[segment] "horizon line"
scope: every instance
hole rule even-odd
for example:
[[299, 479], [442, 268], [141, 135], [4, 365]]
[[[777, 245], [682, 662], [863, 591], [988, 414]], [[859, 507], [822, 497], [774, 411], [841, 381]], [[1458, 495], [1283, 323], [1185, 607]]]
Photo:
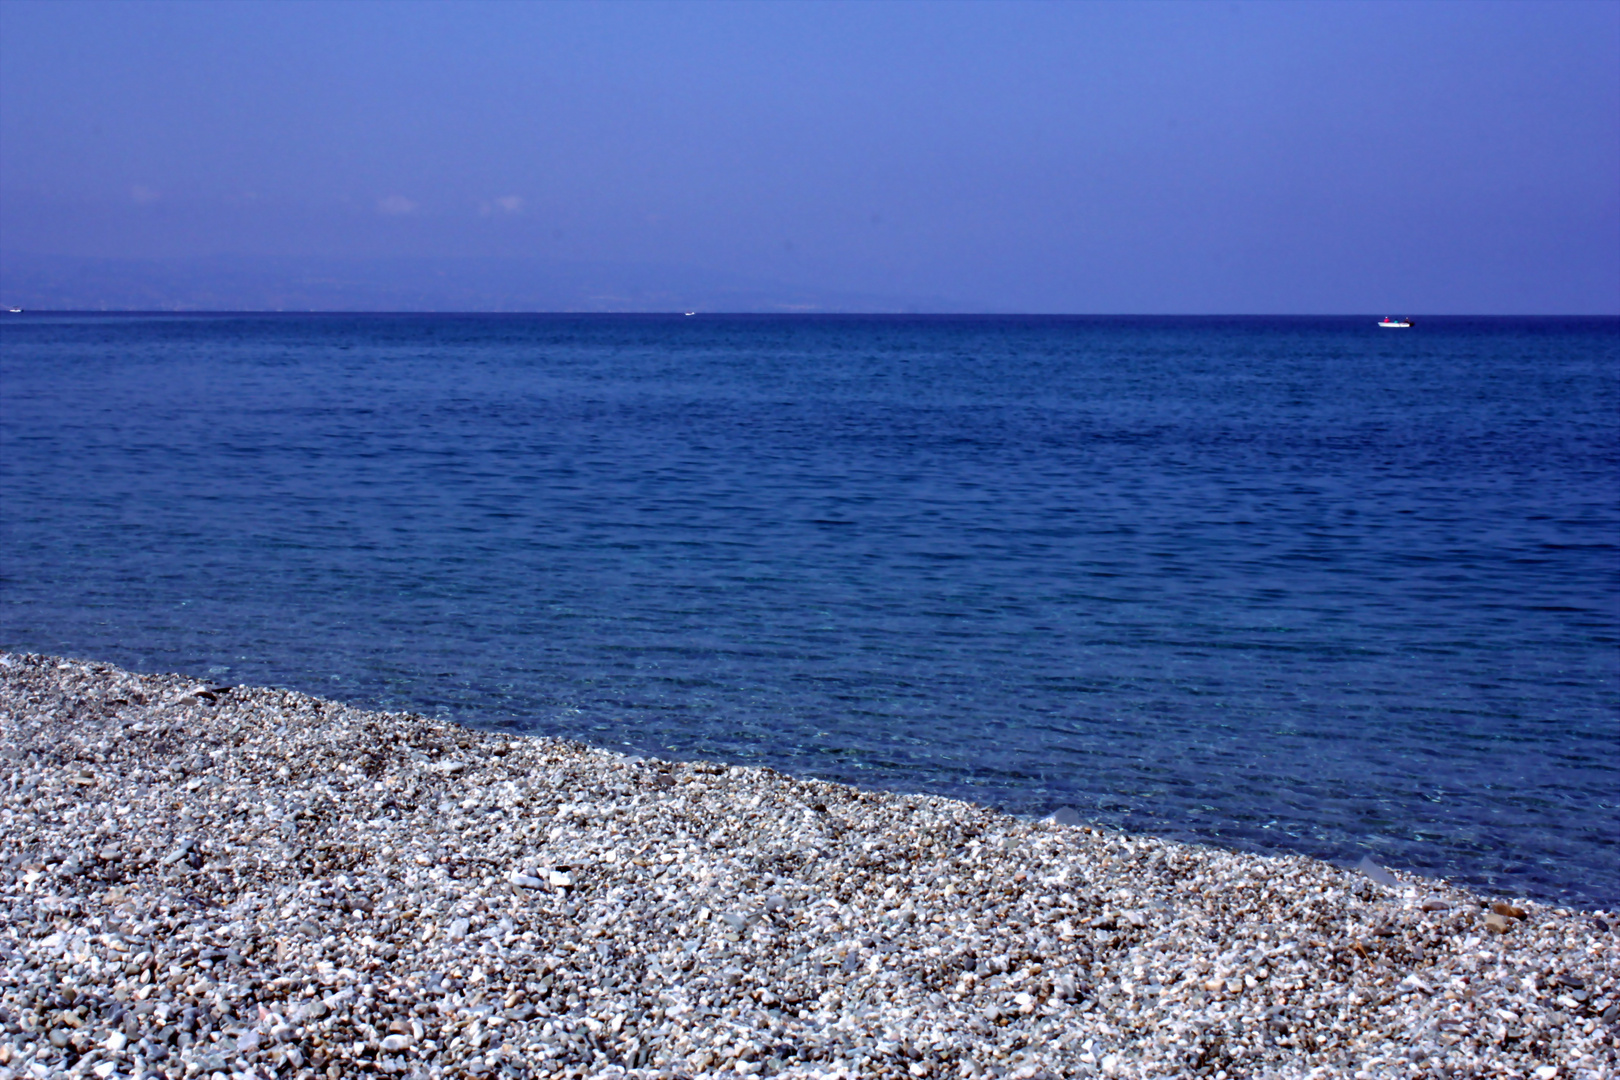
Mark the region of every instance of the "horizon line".
[[[1356, 319], [1389, 315], [1387, 311], [1292, 313], [1264, 312], [1116, 312], [1000, 311], [929, 311], [791, 310], [779, 311], [650, 309], [629, 311], [605, 311], [593, 309], [543, 309], [521, 310], [479, 309], [290, 308], [8, 308], [0, 300], [0, 315], [286, 315], [472, 316], [715, 317], [762, 319], [771, 318], [922, 318], [953, 319], [1036, 318], [1075, 319]], [[1402, 317], [1413, 319], [1555, 319], [1620, 320], [1620, 312], [1567, 313], [1563, 314], [1524, 312], [1472, 314], [1464, 313], [1414, 313], [1401, 309]]]

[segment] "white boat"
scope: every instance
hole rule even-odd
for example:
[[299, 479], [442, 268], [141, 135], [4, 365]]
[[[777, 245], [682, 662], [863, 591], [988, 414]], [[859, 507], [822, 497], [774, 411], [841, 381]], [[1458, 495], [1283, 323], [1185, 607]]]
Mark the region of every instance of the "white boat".
[[1414, 324], [1408, 317], [1397, 318], [1386, 317], [1377, 324], [1384, 328], [1410, 328]]

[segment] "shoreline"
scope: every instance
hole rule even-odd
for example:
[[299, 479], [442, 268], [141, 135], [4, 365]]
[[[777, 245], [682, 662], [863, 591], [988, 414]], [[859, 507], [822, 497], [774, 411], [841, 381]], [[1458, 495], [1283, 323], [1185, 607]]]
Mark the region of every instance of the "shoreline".
[[15, 1076], [412, 1076], [1221, 1076], [1610, 1076], [1620, 1069], [1620, 925], [1613, 915], [1490, 896], [1407, 875], [1367, 875], [1300, 856], [1262, 856], [1006, 815], [951, 798], [866, 791], [758, 768], [632, 758], [571, 742], [496, 734], [415, 715], [366, 712], [292, 691], [229, 687], [53, 657], [0, 654], [0, 954], [0, 1080]]

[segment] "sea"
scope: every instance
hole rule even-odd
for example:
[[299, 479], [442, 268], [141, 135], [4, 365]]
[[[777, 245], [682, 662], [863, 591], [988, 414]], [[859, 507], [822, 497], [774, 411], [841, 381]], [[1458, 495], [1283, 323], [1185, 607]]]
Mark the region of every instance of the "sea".
[[1302, 853], [1350, 866], [1363, 859], [1487, 891], [1589, 908], [1620, 907], [1620, 319], [1419, 318], [1411, 330], [1379, 329], [1376, 317], [1296, 318], [21, 313], [0, 316], [0, 647], [88, 658], [227, 684], [271, 685], [513, 733], [567, 737], [637, 755], [730, 762], [881, 789], [947, 795], [1037, 818], [1067, 806], [1097, 825], [1269, 854]]

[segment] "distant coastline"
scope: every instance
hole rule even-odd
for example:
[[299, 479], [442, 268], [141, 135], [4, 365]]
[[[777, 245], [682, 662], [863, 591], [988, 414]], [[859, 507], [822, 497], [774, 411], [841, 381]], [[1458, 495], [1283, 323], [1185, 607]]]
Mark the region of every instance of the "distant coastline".
[[966, 308], [947, 299], [839, 291], [676, 265], [572, 262], [548, 259], [488, 258], [309, 258], [242, 256], [129, 259], [53, 256], [0, 251], [0, 307], [33, 310], [190, 312], [230, 311], [343, 312], [629, 313], [686, 311], [790, 314], [824, 312], [876, 313], [955, 312]]

